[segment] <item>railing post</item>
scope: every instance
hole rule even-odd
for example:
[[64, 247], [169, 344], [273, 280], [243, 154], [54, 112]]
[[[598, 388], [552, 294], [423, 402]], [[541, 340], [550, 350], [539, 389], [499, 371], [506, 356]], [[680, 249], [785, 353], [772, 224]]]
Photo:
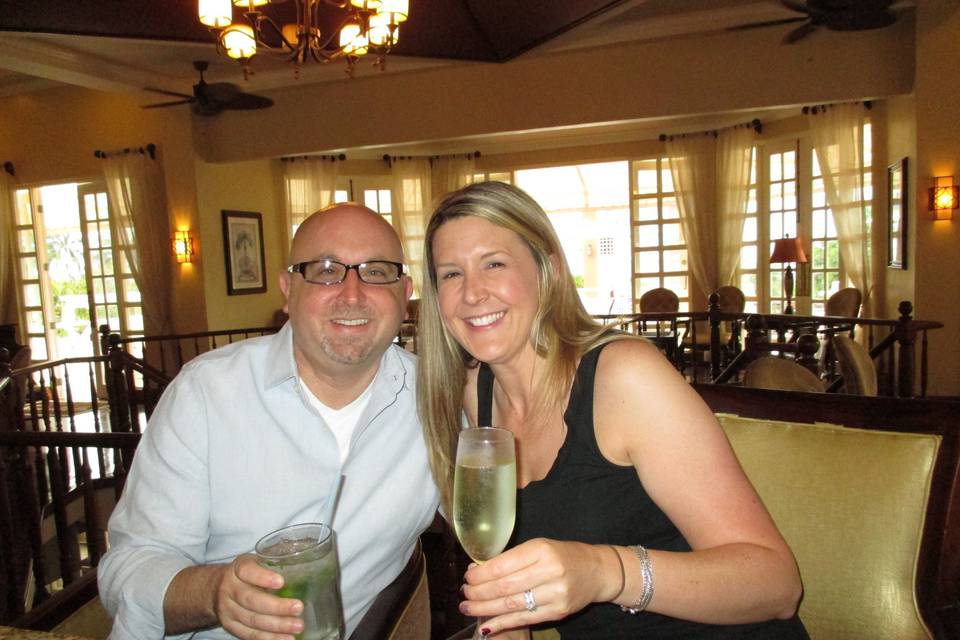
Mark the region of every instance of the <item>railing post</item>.
[[111, 430], [115, 432], [131, 432], [130, 416], [128, 410], [128, 390], [126, 386], [126, 378], [124, 374], [124, 354], [120, 346], [119, 334], [111, 333], [108, 339], [109, 344], [107, 354], [108, 359], [107, 374], [108, 403], [110, 410]]
[[818, 376], [820, 376], [819, 365], [818, 359], [816, 355], [820, 347], [820, 342], [816, 335], [806, 333], [800, 335], [797, 340], [797, 362]]
[[900, 315], [896, 329], [897, 341], [899, 345], [897, 357], [897, 396], [906, 398], [914, 396], [914, 373], [915, 361], [914, 348], [916, 336], [916, 331], [911, 316], [913, 309], [911, 302], [906, 300], [899, 303], [898, 308]]
[[719, 295], [715, 292], [710, 294], [709, 301], [710, 347], [711, 367], [711, 379], [715, 380], [719, 377], [721, 370], [720, 320]]
[[110, 328], [108, 324], [100, 324], [98, 330], [100, 337], [100, 343], [101, 355], [106, 355], [110, 348]]

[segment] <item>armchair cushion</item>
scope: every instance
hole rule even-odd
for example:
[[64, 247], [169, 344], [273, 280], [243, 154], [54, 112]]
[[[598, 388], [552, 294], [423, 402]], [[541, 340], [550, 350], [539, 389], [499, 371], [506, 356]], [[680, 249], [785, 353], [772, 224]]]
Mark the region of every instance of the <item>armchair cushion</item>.
[[752, 419], [720, 414], [720, 420], [741, 463], [797, 558], [805, 589], [799, 613], [813, 639], [925, 639], [934, 637], [920, 615], [915, 586], [923, 531], [934, 468], [941, 439], [939, 435], [866, 430], [829, 425]]

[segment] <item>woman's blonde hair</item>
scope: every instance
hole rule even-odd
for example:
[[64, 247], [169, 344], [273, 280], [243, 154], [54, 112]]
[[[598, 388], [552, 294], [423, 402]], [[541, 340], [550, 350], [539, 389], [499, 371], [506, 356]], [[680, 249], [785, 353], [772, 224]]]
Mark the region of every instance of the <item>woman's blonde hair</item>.
[[430, 453], [430, 464], [447, 513], [451, 513], [452, 485], [457, 439], [461, 426], [466, 367], [478, 364], [445, 329], [438, 308], [436, 271], [432, 243], [437, 231], [449, 221], [470, 216], [480, 218], [517, 234], [529, 249], [537, 267], [539, 304], [529, 334], [530, 344], [544, 360], [544, 375], [533, 406], [534, 415], [543, 415], [564, 401], [572, 383], [580, 356], [591, 347], [618, 337], [609, 328], [596, 322], [583, 307], [557, 235], [542, 208], [520, 188], [501, 182], [480, 182], [446, 195], [430, 217], [424, 236], [424, 270], [417, 330], [417, 349], [419, 357], [417, 393], [419, 411]]

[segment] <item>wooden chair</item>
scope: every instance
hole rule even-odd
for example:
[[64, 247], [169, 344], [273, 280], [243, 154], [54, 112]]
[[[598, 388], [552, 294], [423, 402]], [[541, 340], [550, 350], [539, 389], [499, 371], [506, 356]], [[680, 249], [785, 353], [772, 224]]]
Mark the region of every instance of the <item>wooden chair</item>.
[[805, 367], [791, 360], [779, 357], [767, 356], [751, 361], [744, 370], [743, 387], [754, 388], [810, 392], [824, 392], [822, 381], [815, 374]]
[[[709, 353], [711, 336], [709, 323], [704, 321], [691, 323], [686, 330], [681, 340], [681, 345], [684, 352], [692, 355], [694, 359], [697, 353]], [[720, 313], [742, 314], [745, 310], [746, 300], [745, 294], [737, 286], [727, 285], [717, 289], [718, 305]], [[728, 361], [738, 352], [740, 321], [726, 321], [721, 324], [720, 331], [720, 339], [723, 357], [723, 361]]]
[[429, 640], [431, 636], [430, 605], [428, 582], [425, 559], [420, 541], [417, 545], [405, 568], [396, 579], [379, 594], [350, 637], [350, 640]]
[[960, 637], [960, 503], [960, 403], [747, 389], [724, 385], [696, 385], [696, 389], [719, 418], [744, 469], [795, 554], [805, 588], [799, 612], [813, 640], [874, 640], [878, 638], [906, 640], [954, 639]]
[[825, 315], [830, 316], [850, 317], [854, 318], [859, 316], [860, 307], [862, 302], [862, 294], [858, 289], [851, 287], [840, 289], [829, 297], [825, 305]]
[[642, 295], [639, 302], [641, 313], [654, 312], [675, 312], [679, 310], [679, 299], [676, 293], [666, 288], [660, 287], [649, 290]]
[[844, 389], [847, 394], [871, 396], [876, 396], [878, 388], [877, 372], [872, 359], [866, 348], [849, 336], [844, 335], [831, 338], [836, 352], [837, 361], [843, 380]]

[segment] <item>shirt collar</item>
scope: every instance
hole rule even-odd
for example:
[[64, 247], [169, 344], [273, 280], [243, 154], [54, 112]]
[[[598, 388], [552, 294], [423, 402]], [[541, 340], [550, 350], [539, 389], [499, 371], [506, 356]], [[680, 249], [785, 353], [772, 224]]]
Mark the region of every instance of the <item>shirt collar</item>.
[[[293, 350], [293, 329], [289, 320], [273, 338], [268, 350], [265, 374], [265, 388], [271, 388], [288, 380], [297, 378], [297, 367]], [[382, 381], [384, 391], [394, 397], [405, 386], [409, 386], [413, 372], [398, 352], [399, 348], [390, 344], [381, 358], [376, 377]]]

